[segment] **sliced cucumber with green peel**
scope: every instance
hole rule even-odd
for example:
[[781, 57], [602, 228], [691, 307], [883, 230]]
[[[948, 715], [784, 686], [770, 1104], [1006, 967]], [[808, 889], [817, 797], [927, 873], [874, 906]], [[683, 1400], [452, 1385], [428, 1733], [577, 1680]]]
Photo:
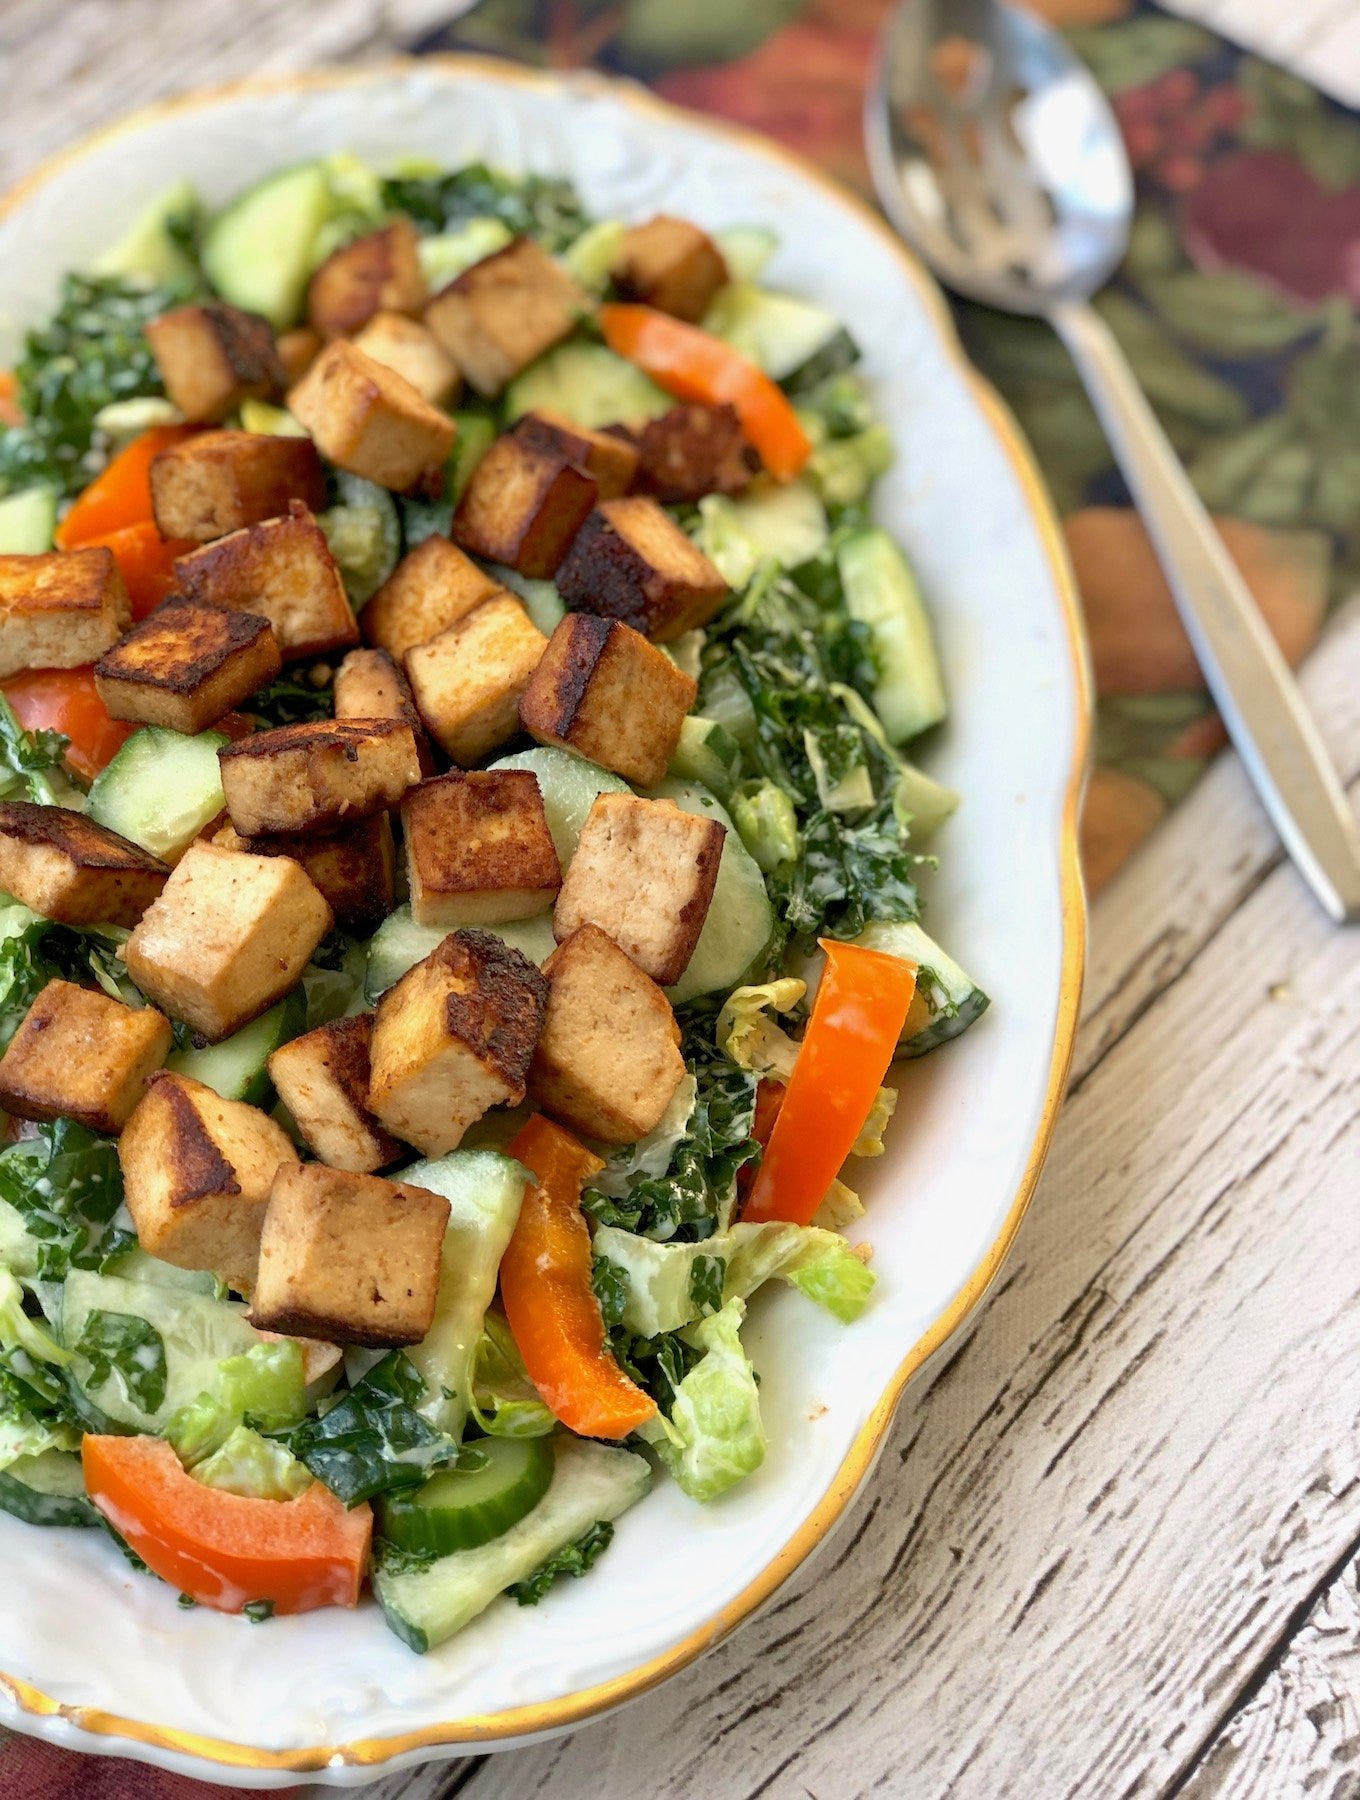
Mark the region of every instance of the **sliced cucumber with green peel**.
[[522, 600], [533, 622], [545, 636], [550, 636], [565, 615], [567, 608], [552, 580], [527, 577], [506, 565], [491, 562], [488, 566], [488, 572]]
[[149, 726], [132, 733], [95, 781], [89, 792], [89, 817], [166, 861], [175, 861], [205, 826], [223, 809], [224, 799], [217, 753], [230, 740], [213, 730], [190, 737], [163, 727]]
[[600, 220], [585, 230], [562, 254], [561, 261], [573, 277], [592, 293], [601, 294], [605, 291], [626, 229], [620, 220]]
[[901, 766], [895, 797], [895, 805], [899, 814], [908, 814], [910, 838], [913, 845], [927, 841], [947, 820], [959, 806], [961, 797], [958, 792], [944, 785], [913, 765], [904, 762]]
[[590, 810], [600, 793], [630, 793], [627, 782], [597, 765], [564, 750], [545, 746], [505, 756], [490, 764], [491, 769], [527, 769], [536, 775], [542, 795], [547, 821], [563, 870], [569, 863]]
[[79, 1455], [62, 1450], [46, 1450], [35, 1456], [19, 1457], [0, 1473], [0, 1509], [28, 1524], [46, 1527], [88, 1527], [100, 1524], [99, 1514], [87, 1496]]
[[730, 796], [740, 768], [741, 746], [725, 727], [710, 718], [694, 714], [683, 719], [678, 743], [670, 763], [669, 774], [683, 781], [700, 783], [724, 801]]
[[649, 797], [670, 799], [683, 810], [701, 817], [715, 818], [725, 826], [726, 836], [711, 905], [691, 959], [679, 981], [666, 991], [673, 1005], [680, 1005], [703, 994], [734, 988], [768, 945], [774, 926], [774, 916], [761, 870], [747, 849], [727, 812], [708, 789], [669, 777], [650, 792]]
[[[393, 912], [369, 941], [364, 987], [367, 999], [374, 1003], [392, 985], [440, 944], [450, 932], [443, 928], [420, 926], [414, 919], [408, 904]], [[545, 912], [530, 919], [480, 929], [490, 930], [538, 965], [555, 949], [550, 913]]]
[[900, 745], [943, 720], [947, 711], [947, 701], [929, 618], [914, 575], [892, 538], [883, 529], [872, 527], [854, 533], [839, 547], [838, 562], [846, 604], [851, 616], [869, 627], [881, 674], [873, 696], [875, 707], [891, 742]]
[[675, 401], [633, 365], [598, 343], [569, 341], [537, 360], [509, 385], [505, 399], [507, 421], [512, 422], [529, 410], [554, 409], [581, 425], [594, 429], [615, 422], [629, 423], [655, 417], [669, 410]]
[[331, 185], [324, 163], [306, 163], [276, 173], [255, 184], [211, 220], [202, 240], [202, 265], [217, 294], [231, 304], [262, 315], [278, 330], [288, 329], [298, 319], [311, 269], [314, 244], [332, 209]]
[[990, 1005], [989, 997], [967, 974], [916, 922], [877, 922], [869, 925], [854, 942], [918, 964], [917, 988], [899, 1042], [899, 1055], [913, 1058], [925, 1054], [967, 1030]]
[[46, 553], [52, 549], [56, 522], [57, 497], [54, 489], [46, 486], [37, 486], [0, 498], [0, 554], [14, 555]]
[[500, 1536], [530, 1513], [543, 1497], [552, 1482], [555, 1460], [549, 1438], [503, 1439], [480, 1440], [476, 1448], [487, 1458], [484, 1468], [440, 1471], [413, 1493], [388, 1496], [379, 1503], [379, 1534], [402, 1549], [441, 1556], [478, 1547]]
[[301, 985], [265, 1013], [220, 1042], [202, 1048], [175, 1052], [167, 1058], [165, 1067], [203, 1083], [224, 1098], [267, 1107], [273, 1091], [266, 1064], [272, 1052], [304, 1031], [307, 1023], [307, 1001]]
[[845, 331], [840, 321], [830, 312], [805, 299], [760, 288], [749, 282], [736, 281], [721, 289], [704, 319], [704, 328], [750, 358], [775, 381], [786, 381], [819, 357]]
[[172, 235], [169, 227], [173, 221], [192, 217], [198, 210], [198, 197], [191, 183], [182, 179], [160, 194], [135, 218], [122, 237], [94, 263], [94, 273], [103, 276], [125, 276], [161, 284], [195, 274], [192, 261]]
[[713, 235], [733, 282], [752, 283], [756, 281], [779, 247], [778, 235], [765, 227], [739, 226], [721, 229]]

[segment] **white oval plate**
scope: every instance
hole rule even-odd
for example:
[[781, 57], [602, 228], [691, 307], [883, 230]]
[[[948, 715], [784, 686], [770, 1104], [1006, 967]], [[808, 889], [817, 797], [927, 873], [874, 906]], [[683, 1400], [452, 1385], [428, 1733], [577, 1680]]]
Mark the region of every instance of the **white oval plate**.
[[1084, 922], [1074, 831], [1087, 742], [1087, 691], [1078, 617], [1056, 527], [1015, 427], [962, 360], [937, 292], [870, 210], [771, 146], [596, 79], [550, 80], [491, 62], [453, 58], [228, 89], [153, 108], [57, 160], [13, 196], [0, 226], [0, 355], [12, 355], [20, 328], [49, 308], [62, 272], [104, 249], [146, 199], [183, 175], [216, 203], [280, 164], [346, 148], [380, 161], [408, 153], [569, 175], [596, 215], [679, 212], [712, 227], [755, 222], [781, 234], [771, 280], [824, 302], [853, 329], [900, 458], [878, 490], [879, 515], [904, 541], [934, 609], [954, 710], [929, 766], [966, 797], [938, 844], [944, 868], [929, 884], [927, 923], [995, 998], [991, 1011], [965, 1039], [906, 1069], [888, 1156], [861, 1167], [879, 1286], [865, 1318], [845, 1329], [790, 1290], [761, 1297], [748, 1331], [771, 1442], [766, 1465], [721, 1504], [700, 1508], [665, 1480], [625, 1519], [599, 1569], [530, 1611], [502, 1601], [442, 1650], [421, 1659], [387, 1633], [374, 1607], [278, 1620], [259, 1627], [178, 1606], [172, 1590], [130, 1570], [100, 1533], [34, 1530], [0, 1515], [7, 1593], [0, 1630], [5, 1722], [75, 1748], [129, 1754], [197, 1775], [270, 1787], [305, 1769], [341, 1784], [371, 1779], [373, 1767], [522, 1742], [616, 1705], [684, 1665], [743, 1619], [827, 1536], [871, 1466], [907, 1378], [974, 1308], [1011, 1242], [1043, 1159], [1067, 1068], [1079, 994]]

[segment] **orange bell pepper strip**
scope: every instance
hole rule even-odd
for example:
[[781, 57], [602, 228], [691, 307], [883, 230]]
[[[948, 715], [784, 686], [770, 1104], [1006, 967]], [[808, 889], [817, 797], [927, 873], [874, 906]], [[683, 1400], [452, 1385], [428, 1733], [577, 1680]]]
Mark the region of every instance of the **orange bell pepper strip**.
[[24, 413], [18, 397], [18, 381], [13, 371], [0, 371], [0, 426], [15, 427], [24, 424]]
[[679, 399], [734, 406], [745, 435], [770, 473], [787, 482], [801, 472], [813, 449], [791, 403], [775, 383], [756, 364], [712, 334], [643, 304], [607, 304], [599, 310], [599, 321], [607, 345], [619, 355], [634, 363], [662, 388]]
[[862, 1128], [893, 1057], [915, 991], [916, 965], [888, 954], [845, 943], [822, 940], [826, 965], [788, 1086], [751, 1192], [740, 1213], [744, 1222], [786, 1221], [806, 1225], [812, 1220]]
[[72, 770], [89, 781], [102, 770], [138, 725], [112, 719], [95, 687], [92, 666], [78, 668], [29, 670], [5, 679], [0, 686], [20, 726], [27, 732], [58, 731], [70, 741], [64, 760]]
[[657, 1414], [656, 1403], [624, 1374], [606, 1346], [604, 1324], [591, 1283], [592, 1255], [590, 1235], [579, 1202], [582, 1185], [604, 1165], [566, 1131], [538, 1114], [528, 1120], [507, 1149], [536, 1179], [526, 1191], [517, 1226], [500, 1264], [500, 1292], [507, 1319], [531, 1380], [554, 1415], [577, 1434], [619, 1440]]
[[54, 538], [59, 549], [71, 549], [153, 518], [149, 468], [156, 455], [192, 434], [192, 426], [166, 426], [149, 429], [130, 442], [76, 499], [58, 526]]
[[215, 1610], [238, 1614], [251, 1602], [270, 1601], [277, 1614], [301, 1613], [325, 1606], [356, 1606], [369, 1558], [373, 1516], [367, 1503], [349, 1510], [319, 1482], [293, 1500], [279, 1501], [241, 1496], [206, 1486], [185, 1471], [170, 1444], [158, 1438], [86, 1435], [82, 1443], [82, 1464], [88, 1494], [99, 1511], [149, 1567], [174, 1587]]
[[[759, 1144], [763, 1153], [767, 1148], [787, 1093], [787, 1084], [770, 1077], [762, 1077], [757, 1087], [751, 1134]], [[747, 1162], [739, 1169], [736, 1183], [738, 1195], [744, 1197], [748, 1195], [755, 1182], [759, 1167], [757, 1162]]]
[[140, 621], [156, 608], [176, 587], [173, 565], [176, 559], [200, 547], [192, 541], [163, 538], [154, 522], [148, 519], [125, 526], [120, 529], [85, 539], [78, 547], [84, 549], [104, 546], [112, 551], [127, 589], [133, 621]]

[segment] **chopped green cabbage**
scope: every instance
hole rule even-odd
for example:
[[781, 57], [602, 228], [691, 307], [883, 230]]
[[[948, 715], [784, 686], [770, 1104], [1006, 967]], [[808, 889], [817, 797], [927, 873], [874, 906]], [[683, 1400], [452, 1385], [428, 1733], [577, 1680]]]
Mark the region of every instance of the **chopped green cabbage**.
[[679, 1384], [669, 1418], [660, 1413], [641, 1432], [686, 1494], [701, 1502], [714, 1500], [754, 1471], [764, 1460], [767, 1444], [759, 1408], [759, 1394], [754, 1370], [742, 1347], [739, 1334], [745, 1314], [744, 1301], [734, 1297], [719, 1311], [695, 1325], [688, 1336], [703, 1355]]

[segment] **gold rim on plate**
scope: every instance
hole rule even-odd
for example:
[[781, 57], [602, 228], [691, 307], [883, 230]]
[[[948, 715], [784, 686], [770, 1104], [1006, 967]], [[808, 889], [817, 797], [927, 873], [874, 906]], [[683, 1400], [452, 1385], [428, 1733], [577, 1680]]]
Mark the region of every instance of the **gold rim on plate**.
[[442, 54], [325, 71], [248, 79], [200, 90], [138, 110], [50, 158], [0, 200], [0, 220], [10, 215], [65, 166], [159, 119], [242, 96], [358, 85], [406, 73], [446, 73], [543, 88], [570, 84], [597, 89], [639, 112], [705, 130], [818, 186], [880, 236], [923, 299], [946, 352], [960, 369], [1021, 485], [1062, 605], [1078, 719], [1058, 846], [1063, 948], [1053, 1048], [1042, 1111], [1023, 1174], [999, 1234], [965, 1285], [901, 1362], [817, 1505], [761, 1572], [707, 1622], [657, 1657], [619, 1677], [552, 1700], [442, 1722], [406, 1733], [276, 1752], [127, 1718], [98, 1708], [65, 1704], [11, 1673], [0, 1671], [0, 1689], [34, 1719], [59, 1719], [82, 1731], [235, 1769], [300, 1774], [337, 1766], [369, 1767], [452, 1744], [483, 1747], [553, 1732], [587, 1721], [649, 1691], [724, 1639], [786, 1581], [834, 1527], [871, 1469], [909, 1380], [975, 1311], [1006, 1258], [1029, 1204], [1049, 1149], [1072, 1058], [1085, 957], [1086, 912], [1078, 848], [1079, 815], [1090, 747], [1091, 683], [1081, 612], [1061, 530], [1028, 445], [998, 392], [967, 362], [942, 292], [877, 212], [848, 189], [782, 147], [753, 131], [671, 105], [634, 84], [587, 72], [547, 75], [489, 56]]

